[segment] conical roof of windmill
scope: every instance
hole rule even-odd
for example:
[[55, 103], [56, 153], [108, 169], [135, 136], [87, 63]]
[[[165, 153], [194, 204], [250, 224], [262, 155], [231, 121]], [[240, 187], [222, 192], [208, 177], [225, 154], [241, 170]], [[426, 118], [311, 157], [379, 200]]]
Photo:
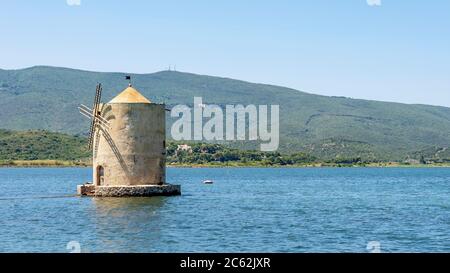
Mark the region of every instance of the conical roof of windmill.
[[109, 102], [110, 103], [151, 103], [151, 101], [144, 97], [141, 93], [131, 86], [130, 86], [124, 90], [118, 95]]

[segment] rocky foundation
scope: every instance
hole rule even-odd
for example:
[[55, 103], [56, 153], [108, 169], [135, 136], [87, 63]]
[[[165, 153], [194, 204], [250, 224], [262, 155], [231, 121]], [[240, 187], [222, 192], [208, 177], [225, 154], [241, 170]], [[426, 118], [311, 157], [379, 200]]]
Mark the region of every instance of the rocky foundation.
[[92, 184], [86, 184], [82, 185], [78, 185], [77, 190], [77, 194], [81, 196], [109, 197], [138, 197], [161, 196], [168, 196], [181, 195], [181, 189], [180, 185], [165, 184], [161, 185], [148, 185], [126, 186], [96, 186]]

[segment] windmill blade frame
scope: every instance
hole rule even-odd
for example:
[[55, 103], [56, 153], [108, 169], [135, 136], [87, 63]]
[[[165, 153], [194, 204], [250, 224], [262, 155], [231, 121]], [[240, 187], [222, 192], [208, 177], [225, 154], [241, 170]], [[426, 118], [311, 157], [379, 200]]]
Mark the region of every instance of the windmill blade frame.
[[102, 87], [100, 82], [96, 88], [96, 92], [92, 109], [92, 113], [93, 119], [92, 118], [90, 129], [88, 141], [88, 149], [92, 151], [92, 148], [94, 137], [95, 132], [98, 121], [97, 117], [98, 115], [98, 109], [101, 98]]
[[108, 120], [107, 120], [103, 117], [101, 115], [93, 116], [93, 110], [82, 104], [80, 105], [82, 106], [78, 107], [80, 113], [86, 117], [90, 119], [94, 119], [92, 118], [98, 119], [99, 124], [104, 126], [108, 129], [110, 129], [110, 125]]

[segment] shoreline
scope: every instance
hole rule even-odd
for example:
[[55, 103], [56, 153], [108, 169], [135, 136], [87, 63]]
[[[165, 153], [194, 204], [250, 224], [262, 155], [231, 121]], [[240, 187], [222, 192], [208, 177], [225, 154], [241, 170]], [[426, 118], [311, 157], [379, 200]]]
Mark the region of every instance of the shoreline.
[[93, 166], [88, 162], [82, 161], [75, 161], [53, 160], [9, 160], [7, 161], [0, 161], [0, 168], [60, 168], [83, 167], [89, 167]]
[[[322, 162], [305, 164], [283, 165], [248, 164], [234, 162], [232, 163], [195, 164], [166, 164], [166, 168], [450, 168], [450, 163], [428, 164], [408, 164], [396, 162], [370, 163], [362, 164], [344, 164], [328, 163]], [[0, 168], [75, 168], [73, 167], [82, 168], [89, 168], [93, 166], [89, 162], [79, 161], [44, 160], [33, 160], [29, 161], [25, 160], [15, 160], [11, 161], [0, 161]]]

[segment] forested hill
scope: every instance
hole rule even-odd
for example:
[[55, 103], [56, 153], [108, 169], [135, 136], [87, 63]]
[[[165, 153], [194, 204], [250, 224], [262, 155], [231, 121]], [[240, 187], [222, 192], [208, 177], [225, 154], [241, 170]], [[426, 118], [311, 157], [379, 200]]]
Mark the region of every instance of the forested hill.
[[[194, 96], [201, 96], [205, 104], [276, 104], [280, 105], [280, 152], [304, 152], [321, 158], [352, 157], [376, 158], [394, 160], [402, 160], [420, 151], [445, 149], [450, 146], [450, 108], [421, 105], [412, 105], [315, 95], [283, 87], [245, 82], [237, 80], [170, 71], [164, 71], [151, 74], [132, 75], [135, 87], [151, 100], [157, 102], [164, 102], [170, 106], [181, 103], [192, 105]], [[0, 128], [18, 130], [41, 129], [72, 134], [86, 134], [89, 123], [77, 112], [77, 106], [81, 103], [88, 105], [92, 103], [96, 82], [101, 82], [104, 87], [103, 101], [108, 101], [127, 86], [123, 77], [126, 73], [100, 73], [63, 68], [39, 66], [20, 70], [0, 70]], [[239, 147], [254, 148], [252, 144], [244, 143]], [[168, 120], [169, 127], [172, 120]]]
[[[323, 159], [304, 153], [295, 153], [283, 154], [279, 152], [266, 152], [234, 149], [223, 145], [209, 143], [189, 142], [180, 142], [168, 141], [167, 146], [167, 165], [186, 165], [191, 166], [195, 165], [218, 166], [291, 166], [296, 165], [311, 166], [352, 166], [357, 165], [362, 166], [373, 163], [384, 163], [369, 161], [359, 157], [336, 157], [332, 159]], [[87, 140], [83, 137], [45, 131], [41, 130], [35, 131], [12, 131], [0, 129], [0, 165], [23, 165], [27, 166], [42, 165], [89, 165], [91, 161], [91, 153], [87, 149]], [[403, 161], [398, 163], [421, 164], [450, 163], [450, 149], [429, 149], [413, 155], [410, 161]]]

